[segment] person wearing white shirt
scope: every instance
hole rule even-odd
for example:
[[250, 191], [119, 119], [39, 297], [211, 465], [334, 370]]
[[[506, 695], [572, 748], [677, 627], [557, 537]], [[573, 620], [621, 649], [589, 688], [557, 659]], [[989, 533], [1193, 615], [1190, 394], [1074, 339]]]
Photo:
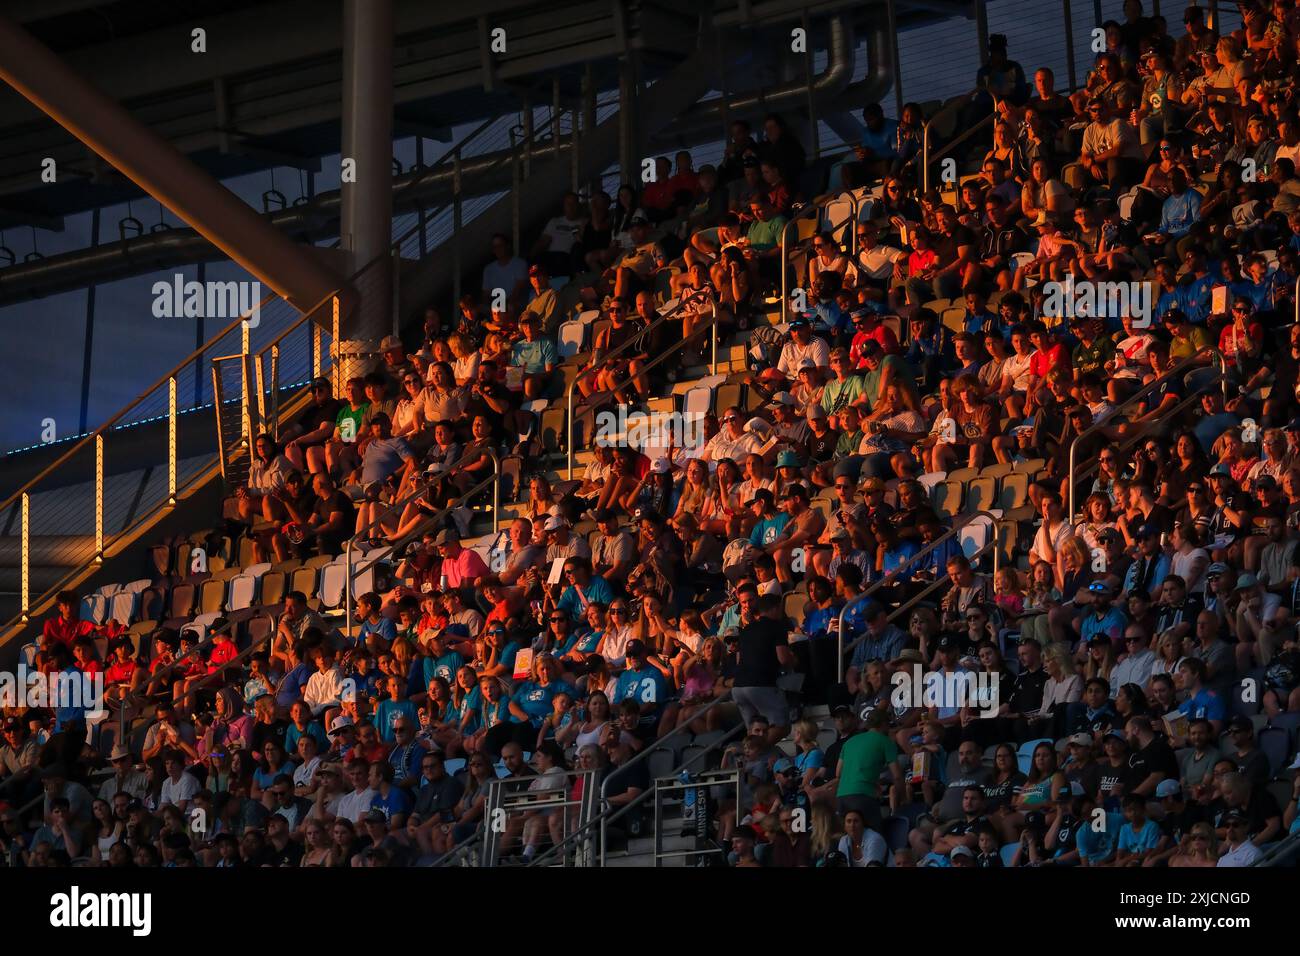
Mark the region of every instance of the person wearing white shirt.
[[742, 411], [739, 407], [732, 406], [726, 409], [720, 422], [721, 428], [706, 445], [700, 457], [707, 461], [715, 462], [725, 458], [740, 463], [749, 454], [757, 451], [762, 446], [759, 438], [754, 434], [745, 430]]
[[333, 665], [333, 652], [324, 646], [316, 650], [317, 672], [308, 679], [303, 691], [303, 700], [311, 709], [313, 716], [320, 716], [328, 707], [340, 705], [342, 701], [343, 679], [341, 671]]
[[801, 362], [805, 359], [810, 359], [818, 368], [829, 369], [829, 347], [826, 341], [812, 335], [810, 325], [804, 317], [798, 316], [790, 322], [790, 339], [783, 347], [776, 367], [790, 380], [798, 377]]
[[352, 791], [344, 795], [339, 801], [335, 815], [357, 824], [370, 808], [376, 792], [368, 786], [369, 770], [365, 760], [356, 760], [349, 765], [347, 775], [353, 787]]
[[875, 222], [867, 222], [857, 225], [858, 251], [856, 257], [856, 265], [861, 275], [877, 283], [888, 283], [892, 276], [896, 260], [903, 255], [902, 250], [886, 244], [878, 243], [879, 228]]
[[1125, 630], [1124, 639], [1127, 656], [1113, 669], [1110, 679], [1113, 693], [1126, 684], [1132, 683], [1145, 688], [1152, 675], [1152, 671], [1157, 659], [1157, 654], [1148, 647], [1149, 638], [1140, 626], [1130, 626]]
[[1259, 848], [1249, 838], [1248, 830], [1249, 824], [1245, 815], [1237, 811], [1229, 811], [1224, 820], [1227, 829], [1226, 848], [1218, 862], [1218, 867], [1244, 867], [1253, 865], [1261, 855]]
[[170, 804], [174, 805], [183, 812], [187, 810], [189, 803], [202, 788], [197, 779], [184, 770], [184, 764], [178, 756], [168, 756], [164, 763], [167, 776], [162, 785], [159, 800], [159, 808]]

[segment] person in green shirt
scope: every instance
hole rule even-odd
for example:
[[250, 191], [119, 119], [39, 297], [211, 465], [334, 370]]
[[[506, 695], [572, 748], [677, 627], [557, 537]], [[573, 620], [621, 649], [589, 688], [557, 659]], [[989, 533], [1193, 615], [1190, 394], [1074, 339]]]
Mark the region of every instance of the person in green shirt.
[[887, 732], [888, 714], [886, 707], [877, 707], [867, 715], [864, 722], [865, 731], [850, 738], [843, 744], [835, 773], [837, 784], [836, 794], [840, 816], [851, 810], [862, 812], [869, 828], [878, 829], [882, 818], [880, 807], [880, 778], [887, 768], [895, 784], [902, 782], [898, 763], [899, 749]]
[[334, 434], [326, 446], [326, 464], [332, 476], [343, 475], [355, 470], [360, 461], [356, 446], [363, 437], [363, 423], [370, 405], [365, 396], [364, 378], [355, 376], [347, 381], [348, 402], [341, 407], [336, 417]]
[[766, 257], [780, 254], [780, 242], [782, 233], [787, 223], [787, 218], [776, 211], [761, 194], [751, 200], [750, 207], [753, 220], [746, 234], [746, 243], [749, 250], [758, 255]]
[[[1204, 327], [1192, 324], [1181, 310], [1171, 309], [1163, 317], [1163, 322], [1172, 339], [1169, 344], [1169, 357], [1171, 364], [1175, 365], [1195, 355], [1214, 344], [1211, 340], [1208, 332]], [[1208, 363], [1208, 355], [1204, 361]]]
[[1115, 352], [1114, 342], [1101, 334], [1101, 320], [1084, 317], [1077, 317], [1072, 322], [1073, 330], [1079, 342], [1072, 351], [1072, 364], [1076, 374], [1090, 373], [1105, 375], [1105, 365], [1113, 359]]
[[836, 415], [846, 407], [856, 402], [863, 395], [863, 381], [860, 375], [854, 374], [848, 351], [842, 347], [831, 350], [829, 359], [833, 377], [824, 387], [820, 402], [830, 416]]
[[899, 356], [885, 353], [879, 342], [875, 340], [869, 340], [863, 344], [861, 353], [867, 369], [862, 376], [862, 395], [858, 404], [865, 404], [868, 411], [873, 410], [875, 406], [883, 397], [890, 384], [901, 379], [911, 384], [913, 380], [908, 366], [904, 359]]

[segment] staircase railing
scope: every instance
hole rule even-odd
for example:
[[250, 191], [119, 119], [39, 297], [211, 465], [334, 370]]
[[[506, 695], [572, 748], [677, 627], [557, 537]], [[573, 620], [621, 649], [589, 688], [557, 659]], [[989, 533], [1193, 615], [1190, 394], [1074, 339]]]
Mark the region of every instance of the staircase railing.
[[[246, 354], [255, 340], [272, 336], [299, 316], [296, 308], [272, 294], [228, 324], [208, 342], [185, 357], [90, 434], [83, 437], [1, 503], [0, 512], [19, 507], [20, 613], [6, 623], [3, 632], [22, 624], [91, 567], [101, 563], [158, 513], [174, 506], [208, 478], [213, 462], [209, 457], [182, 459], [180, 451], [179, 429], [181, 416], [213, 404], [200, 369], [211, 357], [237, 349]], [[34, 597], [30, 578], [34, 559], [42, 565], [69, 569]], [[110, 469], [111, 456], [119, 447], [128, 468]]]
[[[488, 448], [493, 465], [491, 474], [457, 497], [456, 502], [425, 518], [408, 533], [390, 544], [392, 554], [429, 527], [433, 527], [459, 507], [467, 507], [470, 500], [490, 485], [492, 489], [492, 530], [495, 535], [499, 529], [500, 503], [500, 458], [495, 449]], [[353, 552], [358, 542], [371, 536], [366, 532], [371, 532], [395, 512], [400, 517], [406, 506], [424, 496], [429, 489], [422, 485], [400, 500], [389, 505], [381, 515], [361, 528], [345, 545], [346, 580], [345, 585], [345, 626], [350, 626], [353, 618], [355, 577], [373, 568], [382, 558], [372, 559], [357, 569], [353, 568]], [[459, 465], [477, 457], [482, 453], [475, 451], [462, 456], [455, 464]]]
[[[845, 654], [852, 650], [865, 640], [867, 635], [863, 634], [846, 647], [844, 643], [845, 637], [845, 618], [849, 610], [869, 600], [885, 585], [892, 583], [891, 578], [896, 578], [898, 573], [914, 565], [934, 552], [942, 545], [956, 537], [977, 518], [987, 519], [990, 524], [990, 531], [994, 545], [998, 543], [997, 528], [997, 516], [985, 509], [960, 516], [964, 519], [908, 559], [896, 569], [847, 602], [840, 610], [836, 625], [838, 646], [837, 659], [837, 681], [843, 683]], [[1000, 567], [1000, 547], [994, 547], [993, 552], [995, 578]], [[977, 553], [981, 557], [986, 549], [982, 548]]]
[[[599, 831], [599, 866], [604, 867], [606, 862], [608, 825], [618, 820], [653, 796], [654, 790], [651, 786], [627, 803], [619, 807], [608, 806], [607, 788], [611, 776], [649, 759], [651, 753], [662, 749], [668, 741], [684, 736], [689, 730], [690, 724], [684, 724], [658, 738], [620, 767], [607, 769], [601, 784], [601, 811], [559, 842], [536, 856], [530, 865], [537, 866], [545, 864], [580, 840], [590, 840], [595, 832]], [[739, 725], [695, 755], [677, 770], [685, 769], [702, 757], [716, 750], [746, 728]], [[697, 719], [732, 698], [729, 689], [694, 715]]]
[[[1211, 359], [1217, 358], [1220, 365], [1220, 379], [1225, 389], [1227, 372], [1226, 360], [1221, 351], [1212, 347], [1208, 347], [1183, 360], [1145, 385], [1117, 406], [1107, 421], [1111, 421], [1124, 410], [1133, 407], [1173, 377], [1184, 374], [1194, 366], [1203, 366], [1207, 357]], [[1111, 426], [1105, 422], [1092, 425], [1079, 434], [1071, 443], [1068, 452], [1067, 495], [1070, 520], [1074, 521], [1076, 486], [1077, 482], [1096, 467], [1096, 462], [1091, 463], [1082, 475], [1076, 475], [1076, 455], [1079, 444], [1085, 438]]]
[[[606, 362], [632, 350], [644, 342], [649, 334], [677, 316], [690, 302], [687, 298], [683, 298], [669, 310], [662, 313], [640, 333], [602, 357], [600, 363], [581, 370], [569, 383], [566, 390], [567, 418], [566, 429], [567, 480], [573, 480], [575, 450], [574, 441], [574, 394], [579, 382], [592, 374]], [[717, 370], [717, 327], [719, 316], [716, 301], [711, 303], [711, 317], [706, 324], [694, 330], [692, 337], [707, 329], [711, 330], [712, 352], [711, 370]], [[676, 342], [641, 366], [641, 373], [645, 373], [675, 355], [684, 345], [680, 342]], [[619, 384], [619, 388], [631, 381], [632, 376], [627, 376]]]

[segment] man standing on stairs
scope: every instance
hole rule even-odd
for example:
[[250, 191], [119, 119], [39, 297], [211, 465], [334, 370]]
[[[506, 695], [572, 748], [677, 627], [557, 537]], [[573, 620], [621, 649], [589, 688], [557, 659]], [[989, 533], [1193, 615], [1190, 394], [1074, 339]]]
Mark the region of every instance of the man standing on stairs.
[[782, 669], [795, 667], [795, 657], [788, 643], [788, 625], [784, 618], [783, 600], [779, 596], [770, 595], [762, 597], [749, 597], [755, 614], [740, 630], [737, 670], [733, 687], [733, 696], [746, 726], [757, 716], [764, 716], [769, 722], [768, 743], [773, 746], [785, 737], [789, 728], [789, 712], [784, 693], [777, 685]]

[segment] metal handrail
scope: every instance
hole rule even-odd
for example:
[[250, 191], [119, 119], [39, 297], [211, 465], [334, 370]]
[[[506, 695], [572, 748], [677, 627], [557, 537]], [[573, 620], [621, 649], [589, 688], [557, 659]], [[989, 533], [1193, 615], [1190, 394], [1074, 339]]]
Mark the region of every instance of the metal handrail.
[[[649, 758], [650, 754], [660, 749], [666, 742], [687, 732], [690, 727], [689, 723], [675, 728], [649, 744], [639, 753], [622, 766], [608, 770], [601, 781], [600, 798], [603, 809], [599, 814], [580, 826], [563, 840], [534, 858], [531, 865], [539, 865], [561, 852], [569, 845], [598, 825], [600, 826], [601, 844], [600, 860], [603, 867], [605, 858], [605, 846], [606, 824], [639, 804], [653, 793], [653, 788], [649, 788], [643, 793], [622, 807], [614, 808], [606, 805], [607, 797], [606, 788], [612, 773], [621, 771]], [[701, 716], [731, 698], [733, 692], [729, 689], [698, 711], [695, 717]], [[703, 752], [710, 752], [729, 738], [729, 733]]]
[[[925, 588], [902, 603], [888, 614], [888, 620], [892, 622], [908, 613], [914, 606], [922, 601], [944, 584], [945, 579], [939, 578], [929, 583]], [[1000, 554], [1000, 542], [995, 532], [992, 540], [977, 551], [971, 558], [972, 564], [980, 559], [993, 548], [995, 556]]]
[[806, 218], [811, 211], [819, 219], [824, 207], [809, 203], [793, 213], [782, 229], [780, 239], [781, 297], [781, 323], [789, 322], [788, 314], [789, 282], [788, 241], [789, 232], [799, 220]]
[[[390, 546], [392, 552], [418, 534], [426, 527], [448, 515], [457, 507], [491, 484], [493, 488], [492, 531], [495, 535], [499, 530], [500, 498], [500, 457], [493, 447], [486, 450], [494, 463], [491, 474], [460, 495], [456, 504], [447, 506], [422, 521], [405, 537]], [[387, 516], [427, 493], [428, 488], [420, 487], [399, 501], [391, 503], [381, 516], [363, 527], [348, 540], [345, 549], [346, 578], [345, 583], [345, 625], [350, 627], [353, 615], [353, 592], [354, 576], [363, 573], [378, 564], [381, 559], [377, 558], [355, 570], [352, 565], [352, 556], [354, 545]], [[477, 451], [462, 456], [452, 468], [482, 453]]]
[[[682, 297], [672, 309], [659, 315], [636, 336], [601, 357], [601, 361], [579, 371], [569, 383], [566, 392], [567, 416], [567, 439], [566, 443], [567, 465], [566, 480], [573, 480], [574, 458], [574, 393], [579, 382], [601, 367], [606, 362], [641, 344], [649, 333], [674, 318], [688, 303], [688, 297]], [[713, 370], [717, 367], [717, 306], [716, 301], [712, 305], [713, 313], [709, 326], [713, 329]], [[681, 343], [676, 343], [658, 357], [642, 366], [643, 372], [675, 353]]]
[[273, 293], [265, 297], [254, 309], [234, 320], [201, 346], [183, 359], [109, 419], [93, 431], [85, 435], [62, 455], [0, 503], [0, 510], [4, 510], [20, 499], [23, 494], [67, 462], [71, 456], [97, 438], [105, 434], [131, 410], [146, 397], [173, 378], [187, 366], [198, 359], [218, 341], [279, 296]]
[[930, 133], [932, 122], [941, 114], [937, 113], [935, 117], [927, 120], [923, 127], [922, 148], [922, 192], [929, 192], [930, 186], [930, 166], [937, 160], [971, 137], [985, 126], [992, 124], [996, 116], [996, 111], [981, 120], [944, 145], [934, 156], [930, 156]]
[[[1112, 420], [1121, 410], [1131, 407], [1159, 386], [1175, 375], [1182, 374], [1193, 365], [1204, 365], [1203, 359], [1207, 356], [1218, 358], [1221, 370], [1221, 381], [1226, 383], [1227, 370], [1225, 358], [1220, 350], [1212, 346], [1208, 346], [1183, 360], [1139, 389], [1136, 393], [1117, 406], [1108, 420]], [[1090, 426], [1072, 440], [1068, 453], [1067, 493], [1068, 501], [1068, 516], [1071, 521], [1075, 519], [1076, 467], [1075, 458], [1078, 444], [1084, 438], [1099, 431], [1104, 427], [1111, 427], [1104, 423], [1097, 423]]]
[[[857, 638], [847, 648], [844, 644], [844, 624], [845, 616], [849, 609], [870, 599], [872, 595], [887, 583], [890, 575], [895, 575], [936, 550], [939, 546], [957, 535], [976, 518], [984, 517], [989, 520], [994, 544], [997, 543], [997, 517], [988, 510], [979, 510], [960, 517], [966, 518], [959, 524], [955, 525], [883, 578], [850, 600], [842, 607], [837, 620], [837, 678], [840, 683], [844, 680], [844, 655], [852, 650], [866, 638], [865, 634]], [[995, 578], [1000, 566], [1000, 548], [994, 548], [994, 572]]]

